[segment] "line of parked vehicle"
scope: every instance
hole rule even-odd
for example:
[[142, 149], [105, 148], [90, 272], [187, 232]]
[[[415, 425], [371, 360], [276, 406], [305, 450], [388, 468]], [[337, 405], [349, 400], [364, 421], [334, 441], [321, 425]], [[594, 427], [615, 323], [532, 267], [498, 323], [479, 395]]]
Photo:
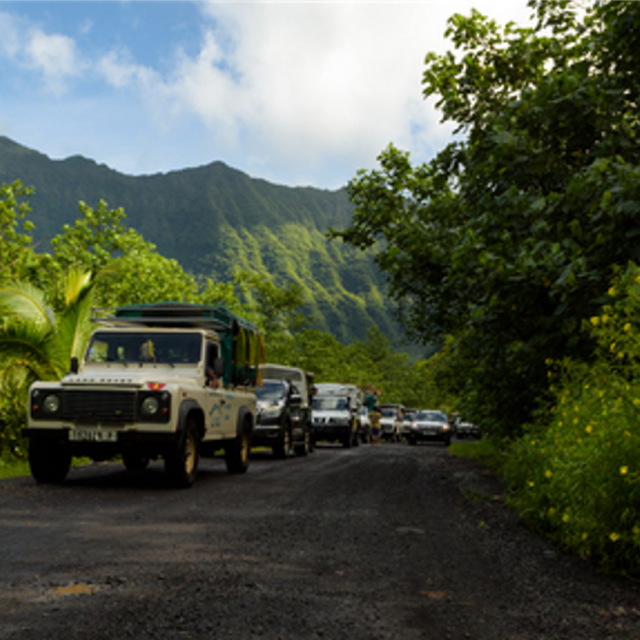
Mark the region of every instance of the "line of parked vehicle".
[[[284, 458], [294, 452], [298, 455], [307, 455], [319, 441], [336, 442], [347, 448], [371, 442], [371, 425], [365, 395], [356, 385], [340, 383], [314, 383], [312, 374], [297, 368], [271, 364], [260, 365], [261, 383], [256, 389], [257, 406], [256, 425], [252, 440], [252, 447], [270, 447], [275, 457]], [[448, 446], [453, 438], [480, 437], [480, 429], [473, 424], [439, 410], [409, 409], [400, 404], [375, 403], [381, 414], [381, 439], [393, 442], [407, 441], [411, 446], [423, 441], [440, 441]]]
[[[163, 459], [167, 478], [173, 487], [190, 487], [196, 479], [200, 457], [211, 457], [222, 451], [229, 473], [240, 474], [248, 470], [251, 447], [270, 447], [276, 457], [308, 454], [318, 441], [334, 441], [348, 448], [371, 440], [371, 427], [367, 412], [380, 400], [374, 392], [365, 395], [356, 385], [337, 383], [314, 384], [313, 375], [298, 368], [264, 363], [264, 340], [257, 326], [222, 307], [175, 302], [126, 305], [113, 310], [95, 310], [91, 317], [97, 324], [82, 358], [71, 357], [69, 372], [59, 381], [37, 381], [30, 387], [27, 420], [23, 435], [29, 439], [29, 462], [32, 475], [39, 483], [61, 483], [66, 479], [73, 457], [103, 461], [118, 457], [133, 474], [143, 472], [152, 460]], [[406, 427], [406, 409], [398, 405], [381, 404], [383, 437], [400, 441], [404, 436], [413, 444], [431, 433], [418, 412]], [[444, 416], [440, 429], [446, 429]]]

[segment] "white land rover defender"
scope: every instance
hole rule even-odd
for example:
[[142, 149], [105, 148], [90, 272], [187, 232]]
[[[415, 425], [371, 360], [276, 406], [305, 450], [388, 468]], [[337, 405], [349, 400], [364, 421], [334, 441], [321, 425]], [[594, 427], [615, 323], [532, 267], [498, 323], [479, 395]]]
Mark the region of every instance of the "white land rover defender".
[[30, 389], [27, 427], [23, 432], [30, 439], [29, 460], [32, 475], [40, 483], [59, 483], [65, 479], [73, 456], [88, 457], [98, 462], [121, 454], [125, 466], [132, 471], [143, 471], [151, 459], [163, 458], [167, 475], [172, 485], [186, 488], [195, 481], [200, 456], [212, 455], [223, 449], [228, 472], [243, 473], [248, 469], [250, 443], [255, 424], [256, 404], [255, 389], [259, 364], [264, 361], [264, 344], [255, 326], [221, 307], [176, 303], [159, 303], [120, 307], [113, 316], [93, 318], [102, 325], [91, 336], [83, 361], [72, 360], [70, 373], [59, 382], [35, 382]]

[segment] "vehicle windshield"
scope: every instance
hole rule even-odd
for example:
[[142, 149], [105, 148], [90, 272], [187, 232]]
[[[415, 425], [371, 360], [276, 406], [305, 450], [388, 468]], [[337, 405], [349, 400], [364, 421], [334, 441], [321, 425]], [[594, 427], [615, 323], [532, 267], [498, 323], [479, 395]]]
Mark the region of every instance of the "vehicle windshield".
[[409, 411], [405, 413], [404, 420], [405, 422], [414, 420], [416, 413], [415, 411]]
[[446, 423], [448, 418], [442, 412], [436, 411], [418, 411], [415, 417], [415, 421], [426, 421]]
[[327, 397], [319, 397], [317, 396], [313, 398], [312, 405], [312, 409], [317, 410], [344, 410], [348, 409], [348, 402], [347, 398]]
[[258, 401], [271, 401], [276, 402], [282, 400], [285, 394], [285, 386], [283, 382], [275, 381], [264, 381], [262, 386], [257, 386], [255, 392]]
[[389, 417], [393, 418], [397, 416], [397, 410], [395, 409], [383, 409], [382, 408], [381, 413], [383, 417]]
[[99, 363], [110, 362], [126, 364], [131, 363], [150, 362], [176, 364], [197, 364], [201, 358], [203, 336], [199, 333], [167, 333], [141, 331], [137, 332], [99, 331], [93, 335], [87, 351], [86, 363]]

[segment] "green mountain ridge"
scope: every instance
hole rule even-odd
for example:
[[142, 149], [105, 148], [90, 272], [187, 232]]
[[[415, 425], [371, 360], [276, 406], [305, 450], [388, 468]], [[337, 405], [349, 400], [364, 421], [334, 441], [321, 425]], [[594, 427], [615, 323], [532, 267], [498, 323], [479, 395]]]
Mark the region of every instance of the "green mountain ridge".
[[400, 333], [384, 290], [384, 283], [370, 255], [326, 238], [327, 228], [348, 226], [353, 209], [345, 190], [331, 191], [307, 187], [285, 187], [251, 177], [218, 161], [205, 166], [151, 175], [129, 176], [78, 155], [57, 161], [0, 136], [0, 182], [9, 183], [18, 179], [26, 186], [34, 187], [29, 218], [35, 223], [34, 240], [46, 251], [51, 238], [60, 233], [64, 224], [73, 224], [78, 217], [78, 201], [94, 206], [103, 198], [111, 208], [122, 207], [127, 214], [126, 223], [156, 245], [160, 253], [179, 262], [189, 272], [223, 281], [231, 280], [238, 269], [270, 274], [277, 285], [295, 282], [303, 286], [305, 293], [304, 312], [312, 318], [314, 327], [331, 332], [343, 342], [364, 338], [369, 327], [375, 325], [392, 338], [397, 338]]

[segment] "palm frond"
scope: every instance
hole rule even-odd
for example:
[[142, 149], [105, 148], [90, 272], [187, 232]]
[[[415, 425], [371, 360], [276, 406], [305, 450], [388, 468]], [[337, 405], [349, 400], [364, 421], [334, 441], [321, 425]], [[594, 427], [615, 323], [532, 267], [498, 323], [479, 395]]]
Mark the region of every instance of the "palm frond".
[[93, 300], [93, 293], [91, 288], [84, 290], [75, 303], [69, 306], [59, 315], [56, 345], [59, 360], [68, 364], [71, 357], [82, 357], [92, 331], [94, 327], [91, 322], [91, 312]]
[[24, 369], [31, 376], [38, 379], [58, 379], [62, 372], [54, 348], [54, 334], [52, 329], [42, 324], [26, 321], [20, 318], [15, 318], [0, 325], [0, 379], [16, 368]]
[[44, 292], [30, 284], [25, 282], [15, 282], [0, 288], [0, 315], [7, 317], [19, 317], [30, 320], [32, 322], [53, 327], [55, 323], [55, 318], [52, 310], [46, 305], [45, 300]]
[[67, 306], [75, 304], [80, 298], [92, 285], [92, 272], [75, 269], [70, 269], [66, 277], [64, 290], [65, 296], [65, 302]]

